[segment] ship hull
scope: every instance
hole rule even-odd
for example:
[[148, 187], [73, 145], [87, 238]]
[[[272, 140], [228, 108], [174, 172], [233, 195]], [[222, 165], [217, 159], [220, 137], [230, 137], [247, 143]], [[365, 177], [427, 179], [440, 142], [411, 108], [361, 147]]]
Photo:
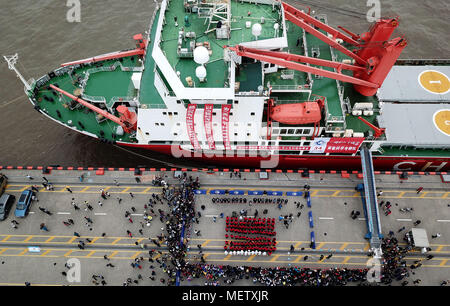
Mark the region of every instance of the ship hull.
[[[259, 156], [211, 156], [204, 154], [196, 154], [177, 148], [174, 155], [171, 145], [145, 145], [122, 143], [117, 143], [122, 146], [138, 148], [157, 152], [173, 156], [180, 156], [180, 159], [204, 162], [206, 167], [212, 165], [228, 168], [268, 168], [263, 166], [270, 159]], [[361, 170], [361, 160], [359, 156], [320, 156], [304, 155], [300, 156], [280, 155], [275, 155], [270, 158], [274, 162], [273, 167], [281, 169], [295, 169], [328, 170]], [[374, 169], [380, 171], [416, 171], [439, 172], [450, 171], [450, 158], [436, 157], [406, 157], [384, 156], [373, 156]]]

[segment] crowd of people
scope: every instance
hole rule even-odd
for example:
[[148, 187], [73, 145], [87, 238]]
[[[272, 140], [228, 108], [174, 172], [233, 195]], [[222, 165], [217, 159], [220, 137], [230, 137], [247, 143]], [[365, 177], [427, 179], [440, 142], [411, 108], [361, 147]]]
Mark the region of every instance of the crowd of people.
[[[144, 279], [142, 271], [144, 262], [149, 261], [150, 280], [156, 281], [155, 261], [166, 276], [159, 279], [162, 284], [176, 285], [178, 281], [192, 281], [203, 279], [206, 286], [231, 285], [244, 285], [251, 281], [255, 284], [270, 286], [342, 286], [351, 283], [362, 285], [371, 284], [368, 280], [368, 269], [351, 269], [343, 268], [315, 269], [300, 267], [260, 267], [221, 265], [207, 265], [199, 244], [200, 264], [187, 258], [189, 239], [192, 232], [199, 236], [200, 230], [192, 231], [192, 224], [199, 223], [200, 213], [195, 211], [195, 201], [194, 190], [200, 188], [199, 180], [183, 173], [177, 186], [169, 186], [166, 177], [158, 176], [152, 181], [153, 185], [163, 187], [160, 195], [154, 193], [144, 206], [144, 219], [148, 224], [153, 217], [158, 217], [163, 225], [162, 232], [156, 239], [149, 238], [157, 248], [148, 250], [148, 258], [137, 257], [129, 265], [138, 272], [137, 279], [128, 278], [123, 282], [124, 286], [137, 284]], [[247, 210], [242, 208], [238, 216], [226, 217], [225, 251], [230, 253], [245, 250], [257, 255], [264, 253], [269, 255], [276, 250], [275, 223], [274, 218], [257, 218], [257, 209], [254, 217], [247, 217]], [[422, 267], [422, 260], [417, 260], [412, 264], [408, 264], [405, 258], [413, 248], [407, 232], [404, 237], [407, 246], [401, 247], [391, 230], [389, 237], [382, 239], [382, 266], [380, 279], [382, 284], [389, 285], [394, 281], [400, 282], [404, 286], [409, 283], [407, 278], [415, 274], [414, 270]], [[280, 205], [287, 204], [288, 200], [279, 198], [254, 198], [247, 203], [275, 204]], [[214, 198], [212, 203], [223, 203], [222, 199], [229, 199], [224, 203], [246, 204], [245, 198], [234, 197], [232, 198]], [[74, 231], [74, 236], [78, 237], [78, 247], [83, 250], [90, 241]], [[96, 285], [106, 285], [106, 279], [101, 275], [93, 275], [92, 283]], [[288, 228], [294, 217], [291, 213], [278, 218]], [[108, 200], [111, 194], [101, 189], [101, 199]], [[46, 208], [39, 205], [39, 211], [50, 216], [53, 214]], [[92, 231], [93, 220], [85, 216], [86, 225]], [[390, 202], [381, 202], [380, 206], [389, 212]], [[106, 267], [115, 268], [109, 258], [105, 255]], [[130, 223], [134, 222], [128, 209], [124, 214]], [[74, 220], [63, 221], [65, 226], [74, 226]], [[86, 211], [92, 211], [93, 207], [85, 200]], [[80, 210], [73, 197], [71, 203], [75, 210]], [[47, 187], [52, 184], [44, 177], [43, 187]], [[167, 246], [169, 253], [165, 254], [161, 251], [162, 245]], [[137, 241], [135, 245], [147, 250], [147, 246]], [[46, 224], [40, 223], [40, 230], [48, 231]], [[303, 209], [304, 204], [294, 202], [297, 208]], [[142, 227], [138, 232], [143, 236], [144, 221], [140, 223]], [[352, 218], [359, 216], [359, 212], [352, 211]], [[414, 279], [411, 284], [419, 284], [422, 280]], [[305, 193], [309, 191], [310, 186], [304, 185]], [[160, 204], [163, 209], [155, 209], [156, 204]], [[132, 239], [133, 233], [128, 229], [127, 233]], [[425, 260], [431, 260], [434, 255], [428, 255]], [[447, 285], [450, 281], [442, 281], [441, 285]], [[136, 208], [131, 206], [131, 211], [135, 214]], [[33, 190], [38, 193], [37, 186], [33, 186]], [[17, 228], [18, 223], [14, 222], [12, 227]], [[438, 232], [433, 239], [441, 236]], [[295, 247], [291, 244], [291, 253]], [[404, 231], [405, 226], [397, 232]], [[68, 187], [67, 192], [73, 192]], [[419, 219], [414, 224], [420, 224]], [[331, 258], [331, 253], [325, 260]], [[321, 255], [321, 261], [326, 256]], [[135, 198], [131, 192], [130, 197]], [[120, 205], [121, 199], [117, 198]], [[29, 180], [35, 179], [30, 176]]]
[[[367, 269], [348, 269], [344, 268], [318, 269], [314, 269], [294, 267], [277, 267], [273, 268], [244, 266], [218, 265], [190, 264], [183, 268], [182, 273], [183, 278], [189, 282], [198, 279], [205, 279], [204, 286], [218, 286], [223, 284], [232, 285], [241, 285], [246, 284], [251, 281], [256, 285], [258, 284], [268, 286], [342, 286], [351, 283], [362, 284], [366, 283]], [[244, 280], [244, 283], [240, 283], [239, 280]]]

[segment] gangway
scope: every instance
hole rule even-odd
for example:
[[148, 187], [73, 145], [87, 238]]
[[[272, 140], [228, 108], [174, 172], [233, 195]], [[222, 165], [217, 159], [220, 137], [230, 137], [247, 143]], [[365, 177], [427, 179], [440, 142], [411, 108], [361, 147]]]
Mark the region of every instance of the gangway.
[[361, 196], [363, 203], [368, 231], [365, 238], [369, 239], [372, 249], [377, 250], [381, 250], [381, 240], [383, 236], [381, 232], [381, 225], [379, 216], [377, 195], [376, 194], [376, 188], [374, 171], [371, 152], [367, 148], [363, 146], [360, 150], [364, 184], [359, 184], [356, 189], [361, 192]]

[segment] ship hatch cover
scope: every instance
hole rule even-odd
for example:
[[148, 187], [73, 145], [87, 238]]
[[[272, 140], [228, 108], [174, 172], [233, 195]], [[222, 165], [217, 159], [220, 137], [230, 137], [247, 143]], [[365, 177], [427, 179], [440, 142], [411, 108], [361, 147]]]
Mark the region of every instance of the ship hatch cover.
[[429, 65], [425, 66], [394, 66], [378, 92], [378, 98], [382, 101], [405, 102], [434, 102], [450, 102], [450, 66], [434, 66]]

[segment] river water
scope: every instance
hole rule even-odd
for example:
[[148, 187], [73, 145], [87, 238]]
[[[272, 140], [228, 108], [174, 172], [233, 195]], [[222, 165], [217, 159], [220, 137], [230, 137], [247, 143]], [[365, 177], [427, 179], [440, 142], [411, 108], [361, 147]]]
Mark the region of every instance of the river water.
[[[93, 1], [81, 0], [81, 23], [69, 23], [66, 19], [68, 8], [65, 0], [0, 0], [0, 55], [9, 55], [18, 52], [20, 56], [18, 68], [26, 78], [38, 78], [57, 67], [61, 63], [133, 47], [132, 35], [146, 30], [155, 6], [153, 0], [97, 0]], [[191, 163], [147, 151], [131, 153], [72, 131], [38, 114], [32, 107], [24, 93], [22, 84], [8, 68], [5, 62], [0, 61], [0, 165], [12, 165], [37, 166], [41, 165], [123, 167], [147, 166], [158, 167], [177, 164], [186, 165]], [[450, 4], [449, 0], [381, 0], [382, 16], [401, 16], [401, 31], [407, 38], [410, 43], [400, 58], [450, 58], [450, 27], [448, 23]], [[286, 0], [289, 4], [297, 5], [303, 3], [311, 4], [312, 10], [327, 14], [330, 25], [335, 26], [341, 25], [357, 33], [361, 33], [367, 30], [369, 25], [364, 17], [368, 9], [365, 0], [305, 1]]]

